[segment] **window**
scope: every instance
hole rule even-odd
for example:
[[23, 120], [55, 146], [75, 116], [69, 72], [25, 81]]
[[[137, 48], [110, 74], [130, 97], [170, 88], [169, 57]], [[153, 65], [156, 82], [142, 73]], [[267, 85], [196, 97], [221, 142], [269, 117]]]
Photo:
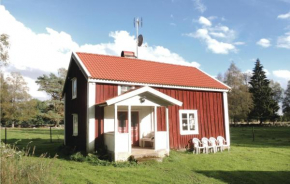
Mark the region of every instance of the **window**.
[[73, 118], [73, 136], [78, 136], [78, 115], [76, 114], [72, 114]]
[[183, 135], [198, 134], [198, 123], [197, 110], [181, 110], [179, 111], [180, 123], [180, 134]]
[[74, 78], [72, 80], [72, 99], [78, 98], [77, 97], [77, 80], [78, 79]]
[[124, 93], [132, 89], [135, 89], [135, 86], [121, 85], [120, 87], [119, 85], [118, 93], [119, 95]]

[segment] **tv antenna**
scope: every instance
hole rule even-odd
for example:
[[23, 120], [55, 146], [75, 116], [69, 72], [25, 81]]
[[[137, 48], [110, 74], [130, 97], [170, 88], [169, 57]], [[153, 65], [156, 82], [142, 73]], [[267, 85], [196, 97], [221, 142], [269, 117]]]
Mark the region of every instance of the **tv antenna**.
[[142, 17], [140, 18], [136, 17], [138, 18], [134, 18], [134, 26], [136, 29], [136, 56], [138, 59], [138, 47], [140, 47], [141, 46], [143, 42], [143, 38], [142, 34], [138, 35], [139, 27], [142, 27], [143, 26], [143, 22]]

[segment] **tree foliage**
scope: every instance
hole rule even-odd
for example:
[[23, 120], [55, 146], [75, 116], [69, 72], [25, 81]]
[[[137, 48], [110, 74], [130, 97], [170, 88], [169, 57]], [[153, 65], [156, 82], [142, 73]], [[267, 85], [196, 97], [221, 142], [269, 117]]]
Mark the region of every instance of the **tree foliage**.
[[249, 91], [251, 92], [253, 101], [253, 107], [250, 113], [250, 118], [253, 119], [259, 120], [261, 125], [265, 120], [269, 119], [274, 121], [278, 117], [277, 112], [279, 109], [278, 103], [274, 100], [274, 94], [272, 90], [269, 86], [270, 82], [267, 78], [259, 59], [256, 60], [255, 66], [253, 70], [253, 75], [251, 78]]
[[226, 72], [224, 76], [224, 82], [232, 88], [228, 95], [228, 99], [229, 113], [230, 118], [233, 122], [244, 121], [242, 120], [247, 120], [248, 115], [252, 106], [252, 102], [251, 95], [248, 89], [248, 85], [245, 81], [244, 75], [236, 66], [234, 62], [232, 62], [230, 66]]
[[25, 121], [27, 121], [32, 118], [35, 114], [34, 109], [35, 111], [34, 105], [31, 101], [30, 103], [31, 97], [28, 92], [29, 92], [29, 87], [28, 89], [27, 84], [21, 74], [16, 72], [12, 72], [9, 77], [8, 77], [2, 82], [2, 86], [3, 86], [1, 91], [3, 115], [4, 115], [4, 120], [13, 124], [17, 122], [17, 123], [21, 123]]
[[284, 117], [289, 120], [290, 120], [290, 79], [288, 82], [287, 88], [284, 93], [284, 98], [282, 104], [282, 110], [284, 114]]
[[9, 36], [6, 34], [1, 34], [0, 37], [0, 66], [2, 66], [2, 64], [5, 65], [8, 63], [9, 56], [8, 53], [8, 49], [10, 44], [9, 43]]
[[51, 73], [49, 75], [45, 75], [38, 77], [36, 82], [40, 87], [39, 86], [39, 91], [45, 91], [51, 98], [50, 100], [46, 102], [48, 106], [47, 105], [47, 110], [45, 114], [43, 114], [43, 117], [55, 123], [57, 127], [61, 120], [63, 120], [64, 112], [64, 103], [61, 98], [63, 88], [67, 71], [63, 68], [58, 69], [58, 75]]

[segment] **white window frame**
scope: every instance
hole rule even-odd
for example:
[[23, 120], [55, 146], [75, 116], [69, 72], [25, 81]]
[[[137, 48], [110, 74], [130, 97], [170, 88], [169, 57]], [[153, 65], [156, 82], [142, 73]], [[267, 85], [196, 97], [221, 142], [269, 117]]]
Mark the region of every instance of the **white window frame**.
[[78, 114], [72, 114], [73, 118], [73, 136], [78, 136]]
[[[74, 78], [70, 81], [72, 81], [72, 99], [78, 98], [77, 97], [77, 78]], [[75, 89], [74, 91], [74, 87], [75, 85]]]
[[[179, 110], [179, 118], [180, 130], [180, 134], [183, 135], [190, 135], [199, 134], [198, 117], [197, 110]], [[194, 120], [195, 130], [190, 130], [189, 127], [190, 124], [189, 119], [189, 114], [194, 114]], [[187, 114], [187, 122], [188, 130], [183, 130], [182, 118], [182, 114]]]
[[127, 87], [127, 90], [126, 91], [133, 89], [135, 89], [135, 86], [125, 85], [118, 85], [118, 95], [119, 95], [123, 94], [121, 93], [122, 91], [122, 87]]

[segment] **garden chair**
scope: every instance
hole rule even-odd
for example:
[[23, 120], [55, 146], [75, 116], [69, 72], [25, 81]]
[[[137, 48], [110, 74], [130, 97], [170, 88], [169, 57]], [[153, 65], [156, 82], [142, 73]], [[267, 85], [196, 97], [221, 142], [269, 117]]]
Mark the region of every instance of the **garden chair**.
[[221, 151], [223, 151], [225, 147], [228, 147], [228, 152], [230, 148], [229, 144], [228, 146], [227, 143], [225, 139], [221, 136], [218, 136], [217, 138], [217, 142], [220, 147], [221, 147]]
[[193, 154], [195, 151], [196, 154], [200, 154], [200, 152], [202, 149], [204, 154], [205, 152], [205, 147], [200, 145], [202, 144], [198, 138], [194, 138], [192, 139], [193, 147]]
[[215, 154], [217, 152], [219, 148], [220, 152], [221, 151], [221, 147], [218, 143], [216, 139], [214, 137], [210, 137], [209, 140], [210, 145], [213, 146]]
[[209, 144], [209, 142], [208, 138], [204, 138], [206, 137], [202, 138], [201, 141], [204, 148], [205, 146], [206, 153], [210, 153], [209, 152], [211, 149], [214, 153], [214, 147]]

